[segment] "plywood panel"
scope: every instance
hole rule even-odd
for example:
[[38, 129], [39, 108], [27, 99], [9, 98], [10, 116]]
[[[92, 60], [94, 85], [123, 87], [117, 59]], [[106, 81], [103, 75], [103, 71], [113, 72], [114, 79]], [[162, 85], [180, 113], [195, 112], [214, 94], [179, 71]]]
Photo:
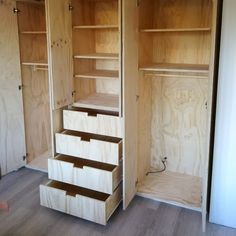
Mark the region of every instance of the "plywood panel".
[[167, 170], [197, 176], [202, 176], [202, 168], [206, 160], [204, 147], [206, 139], [206, 132], [205, 128], [207, 115], [206, 105], [208, 89], [208, 81], [203, 79], [187, 79], [189, 80], [178, 78], [179, 79], [169, 78], [153, 78], [152, 85], [152, 133], [151, 156], [151, 166], [157, 169], [162, 164], [160, 162], [161, 158], [168, 157], [167, 166]]
[[64, 110], [63, 115], [64, 129], [66, 129], [84, 132], [92, 133], [96, 134], [109, 136], [123, 138], [123, 119], [117, 116], [115, 116], [107, 114], [101, 114], [97, 113], [91, 114], [89, 111], [85, 112], [77, 111], [74, 109], [70, 110]]
[[53, 100], [54, 109], [58, 109], [63, 107], [72, 103], [73, 80], [72, 49], [72, 30], [71, 13], [69, 10], [69, 0], [46, 0], [46, 7], [48, 39], [50, 74], [50, 79], [51, 85], [53, 92], [52, 96]]
[[22, 78], [24, 87], [23, 88], [24, 111], [26, 134], [26, 145], [28, 156], [28, 162], [43, 154], [49, 150], [51, 150], [50, 114], [49, 99], [49, 92], [48, 71], [34, 71], [31, 67], [27, 66], [22, 66]]
[[146, 197], [155, 200], [160, 200], [169, 203], [187, 208], [196, 210], [200, 210], [201, 204], [201, 178], [192, 176], [168, 171], [163, 173], [154, 174], [146, 176], [144, 180], [138, 184], [138, 195]]
[[138, 180], [139, 182], [143, 180], [150, 168], [151, 156], [151, 129], [152, 121], [151, 123], [152, 117], [152, 82], [151, 80], [144, 77], [142, 72], [139, 73], [138, 92], [138, 97], [139, 95], [138, 102]]
[[114, 140], [116, 141], [112, 141], [112, 138], [105, 140], [101, 139], [97, 139], [92, 136], [88, 136], [87, 138], [82, 135], [82, 136], [76, 132], [72, 133], [68, 131], [60, 134], [56, 134], [56, 152], [62, 154], [82, 158], [99, 162], [107, 163], [113, 165], [119, 165], [120, 160], [122, 157], [121, 153], [122, 149], [122, 143], [119, 138]]
[[0, 1], [0, 48], [0, 72], [1, 70], [0, 79], [0, 108], [1, 112], [0, 119], [0, 161], [2, 176], [25, 165], [25, 161], [22, 160], [26, 153], [25, 146], [25, 138], [23, 114], [22, 94], [18, 87], [21, 83], [20, 60], [18, 39], [17, 18], [12, 12], [13, 7], [15, 7], [15, 2], [8, 0]]
[[40, 187], [40, 199], [41, 205], [47, 207], [72, 215], [88, 220], [104, 225], [105, 225], [113, 212], [118, 206], [121, 200], [122, 189], [121, 186], [117, 188], [113, 195], [104, 194], [90, 190], [77, 187], [53, 181], [46, 186], [42, 185]]
[[114, 166], [100, 163], [81, 159], [79, 158], [68, 156], [63, 156], [61, 155], [53, 159], [49, 159], [49, 178], [58, 181], [70, 184], [105, 193], [112, 194], [113, 192], [120, 182], [122, 178], [122, 165], [118, 166]]
[[138, 142], [137, 137], [138, 133], [137, 129], [138, 115], [138, 105], [137, 101], [138, 87], [138, 50], [137, 13], [136, 0], [131, 0], [127, 1], [122, 1], [122, 20], [123, 18], [122, 27], [123, 31], [122, 33], [123, 37], [122, 42], [123, 40], [123, 79], [122, 83], [123, 89], [123, 106], [124, 126], [124, 147], [123, 151], [124, 159], [124, 166], [123, 173], [124, 177], [123, 186], [123, 193], [124, 209], [128, 206], [131, 201], [136, 193], [137, 169], [137, 156]]

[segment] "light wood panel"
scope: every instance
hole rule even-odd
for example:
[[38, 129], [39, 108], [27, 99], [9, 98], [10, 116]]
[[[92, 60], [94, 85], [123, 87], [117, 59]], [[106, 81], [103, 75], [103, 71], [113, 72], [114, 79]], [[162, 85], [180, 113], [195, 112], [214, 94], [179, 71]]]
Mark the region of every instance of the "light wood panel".
[[53, 107], [54, 109], [58, 109], [63, 107], [72, 103], [73, 80], [72, 41], [72, 31], [71, 12], [69, 9], [70, 0], [47, 0], [46, 3], [48, 42], [49, 62], [50, 68], [50, 81], [52, 89]]
[[83, 99], [81, 99], [73, 103], [73, 106], [76, 107], [93, 109], [109, 111], [119, 112], [119, 97], [118, 95], [108, 94], [99, 93], [95, 93]]
[[31, 161], [27, 163], [26, 167], [30, 169], [39, 171], [47, 173], [48, 171], [48, 159], [52, 157], [52, 155], [51, 150], [49, 150], [42, 154], [43, 155], [38, 156]]
[[117, 60], [116, 59], [118, 60], [118, 54], [112, 53], [89, 53], [91, 54], [87, 54], [75, 55], [74, 58], [77, 59], [93, 59], [108, 60], [115, 60], [113, 59]]
[[122, 118], [119, 117], [115, 115], [113, 115], [109, 113], [105, 113], [105, 114], [98, 112], [82, 111], [74, 109], [70, 109], [72, 110], [64, 110], [63, 113], [63, 119], [64, 129], [72, 130], [91, 133], [102, 135], [117, 137], [122, 138], [123, 136], [123, 129]]
[[158, 168], [161, 164], [160, 159], [168, 156], [167, 169], [171, 171], [202, 177], [202, 169], [206, 161], [206, 157], [204, 151], [204, 147], [206, 139], [206, 134], [205, 129], [207, 113], [206, 105], [208, 89], [208, 80], [193, 79], [189, 80], [178, 78], [179, 79], [169, 78], [160, 78], [152, 80], [152, 127], [151, 166]]
[[0, 52], [0, 72], [1, 70], [0, 78], [0, 108], [1, 112], [0, 119], [0, 158], [1, 174], [4, 175], [25, 165], [23, 158], [26, 154], [25, 145], [25, 140], [24, 121], [23, 114], [22, 93], [18, 88], [21, 83], [20, 60], [18, 39], [17, 20], [16, 16], [12, 14], [12, 9], [16, 7], [14, 2], [9, 0], [4, 0], [0, 2]]
[[82, 158], [99, 162], [106, 163], [114, 165], [119, 165], [120, 160], [122, 157], [122, 143], [121, 139], [102, 136], [98, 137], [95, 135], [87, 135], [76, 132], [68, 131], [64, 131], [66, 132], [56, 134], [56, 152], [62, 154]]
[[26, 132], [26, 136], [27, 160], [29, 162], [51, 149], [51, 135], [50, 128], [51, 130], [50, 118], [49, 95], [49, 88], [48, 75], [47, 71], [33, 71], [31, 67], [22, 66], [22, 81], [24, 86], [23, 89], [24, 113], [25, 124]]
[[146, 174], [150, 168], [151, 156], [151, 129], [152, 121], [151, 123], [152, 117], [152, 82], [151, 80], [144, 77], [142, 72], [139, 73], [138, 90], [138, 144], [138, 181], [142, 181]]
[[165, 29], [143, 29], [139, 30], [142, 32], [151, 33], [158, 33], [173, 32], [193, 32], [197, 31], [198, 32], [205, 31], [209, 31], [212, 29], [208, 28], [169, 28]]
[[122, 63], [122, 74], [123, 80], [122, 82], [123, 96], [122, 100], [123, 104], [123, 113], [124, 121], [123, 125], [124, 131], [124, 149], [123, 149], [124, 161], [123, 176], [124, 174], [123, 189], [123, 202], [124, 200], [123, 208], [126, 209], [136, 193], [137, 171], [137, 156], [138, 142], [137, 137], [138, 133], [137, 129], [138, 115], [137, 107], [138, 81], [138, 42], [137, 9], [136, 5], [138, 1], [132, 0], [127, 1], [122, 1], [122, 40], [123, 44]]
[[41, 205], [69, 214], [88, 220], [92, 221], [99, 224], [106, 225], [107, 222], [111, 215], [120, 203], [121, 199], [122, 190], [121, 186], [117, 188], [113, 195], [104, 194], [90, 190], [77, 187], [70, 185], [64, 184], [57, 182], [51, 182], [47, 185], [40, 185], [40, 199]]
[[75, 77], [78, 78], [86, 78], [103, 79], [118, 79], [119, 77], [119, 73], [118, 71], [110, 70], [95, 70], [93, 71], [92, 71], [85, 73], [76, 74]]
[[121, 172], [122, 174], [122, 165], [118, 166], [109, 165], [105, 164], [82, 159], [69, 156], [64, 156], [60, 155], [53, 159], [49, 159], [49, 177], [50, 179], [70, 184], [101, 192], [107, 193], [108, 194], [112, 194], [115, 189], [121, 181], [122, 177]]
[[206, 73], [209, 71], [209, 67], [208, 65], [194, 64], [187, 64], [169, 63], [158, 63], [154, 64], [144, 65], [144, 66], [140, 68], [140, 70], [145, 71], [165, 72], [179, 72], [200, 73]]
[[199, 177], [195, 177], [174, 172], [165, 172], [163, 173], [153, 174], [145, 177], [143, 181], [138, 184], [138, 195], [152, 199], [180, 206], [184, 206], [184, 207], [196, 210], [201, 210], [201, 180]]

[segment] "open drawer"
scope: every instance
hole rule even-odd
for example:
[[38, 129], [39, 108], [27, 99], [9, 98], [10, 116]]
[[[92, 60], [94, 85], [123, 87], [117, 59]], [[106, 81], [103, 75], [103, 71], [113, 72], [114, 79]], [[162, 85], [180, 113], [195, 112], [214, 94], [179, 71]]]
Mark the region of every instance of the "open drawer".
[[79, 109], [73, 108], [74, 109], [64, 110], [63, 113], [63, 117], [64, 129], [85, 132], [92, 133], [102, 135], [122, 138], [123, 137], [122, 132], [122, 118], [119, 117], [116, 113], [86, 110]]
[[119, 186], [115, 191], [113, 195], [98, 192], [59, 182], [55, 181], [51, 181], [46, 185], [40, 185], [40, 201], [41, 205], [46, 207], [66, 213], [75, 216], [100, 224], [105, 225], [110, 217], [118, 206], [122, 199], [122, 185]]
[[68, 130], [61, 133], [56, 133], [56, 153], [72, 156], [99, 162], [107, 163], [113, 165], [119, 165], [120, 160], [122, 157], [122, 140], [119, 138], [84, 133], [73, 131], [68, 131]]
[[116, 166], [92, 161], [78, 158], [70, 156], [60, 155], [48, 161], [48, 174], [50, 179], [82, 187], [109, 194], [113, 194], [113, 192], [122, 180], [122, 165]]

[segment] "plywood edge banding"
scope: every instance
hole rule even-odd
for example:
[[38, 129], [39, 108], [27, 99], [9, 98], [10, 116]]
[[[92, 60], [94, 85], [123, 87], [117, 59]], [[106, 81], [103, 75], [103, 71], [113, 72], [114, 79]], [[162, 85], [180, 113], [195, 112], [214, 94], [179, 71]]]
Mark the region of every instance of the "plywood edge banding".
[[153, 33], [163, 33], [167, 32], [165, 33], [172, 32], [191, 32], [189, 33], [194, 32], [192, 33], [197, 32], [210, 32], [211, 30], [211, 28], [171, 28], [167, 29], [141, 29], [140, 32]]

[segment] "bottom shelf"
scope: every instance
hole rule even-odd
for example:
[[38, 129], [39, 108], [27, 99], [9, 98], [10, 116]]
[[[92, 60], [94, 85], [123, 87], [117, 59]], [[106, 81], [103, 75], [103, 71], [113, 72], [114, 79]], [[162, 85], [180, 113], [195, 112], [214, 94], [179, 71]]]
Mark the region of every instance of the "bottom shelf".
[[138, 191], [137, 195], [159, 201], [175, 205], [194, 210], [201, 211], [201, 188], [202, 184], [201, 182], [201, 178], [184, 174], [166, 171], [166, 172], [154, 174], [151, 174], [145, 177], [143, 181], [138, 184]]
[[37, 170], [48, 173], [48, 160], [51, 156], [50, 157], [50, 152], [48, 151], [44, 153], [33, 160], [26, 165], [26, 167], [30, 169]]
[[86, 108], [91, 109], [95, 109], [99, 110], [110, 111], [119, 112], [119, 97], [118, 95], [110, 94], [95, 93], [85, 98], [79, 100], [72, 105], [75, 107]]

